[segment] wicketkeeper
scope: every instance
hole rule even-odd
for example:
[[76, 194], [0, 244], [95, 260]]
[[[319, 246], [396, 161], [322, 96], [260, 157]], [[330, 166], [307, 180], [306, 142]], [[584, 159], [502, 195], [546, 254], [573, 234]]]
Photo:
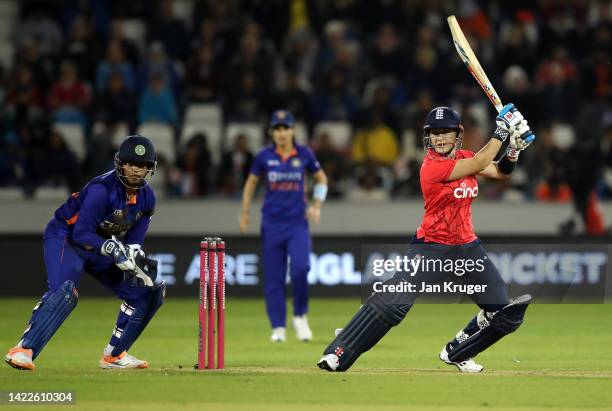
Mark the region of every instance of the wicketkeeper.
[[18, 344], [7, 352], [4, 360], [12, 367], [23, 370], [35, 370], [34, 360], [38, 357], [47, 343], [77, 305], [79, 282], [86, 271], [123, 300], [109, 343], [104, 350], [99, 364], [102, 369], [148, 368], [148, 363], [127, 353], [162, 304], [165, 296], [165, 284], [155, 284], [157, 273], [157, 262], [146, 257], [142, 247], [155, 207], [155, 193], [148, 183], [157, 167], [155, 150], [150, 140], [143, 136], [135, 135], [124, 140], [115, 156], [115, 169], [90, 180], [80, 192], [75, 193], [58, 209], [46, 228], [43, 239], [44, 257], [48, 281], [48, 290], [34, 308], [31, 318]]

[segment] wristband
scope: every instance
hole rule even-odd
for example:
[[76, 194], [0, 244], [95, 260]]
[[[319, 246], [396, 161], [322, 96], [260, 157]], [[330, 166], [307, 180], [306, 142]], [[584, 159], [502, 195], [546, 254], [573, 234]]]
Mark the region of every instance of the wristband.
[[[516, 166], [517, 162], [515, 161], [511, 161], [509, 157], [510, 152], [510, 148], [507, 154], [503, 156], [503, 157], [497, 164], [498, 168], [500, 172], [506, 175], [510, 175], [514, 170]], [[516, 158], [518, 158], [518, 152], [516, 152]]]
[[325, 201], [327, 195], [328, 189], [328, 188], [327, 184], [319, 183], [318, 183], [314, 185], [313, 194], [313, 199], [322, 201], [321, 202], [321, 203]]

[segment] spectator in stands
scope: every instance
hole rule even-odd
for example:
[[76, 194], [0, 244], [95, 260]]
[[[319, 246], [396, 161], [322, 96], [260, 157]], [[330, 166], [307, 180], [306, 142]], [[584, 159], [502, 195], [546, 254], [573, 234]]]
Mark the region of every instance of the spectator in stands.
[[80, 175], [78, 162], [75, 155], [67, 146], [61, 134], [53, 130], [49, 138], [49, 142], [44, 164], [44, 171], [46, 180], [54, 186], [66, 185], [71, 192], [76, 192], [81, 188], [80, 183]]
[[147, 58], [138, 70], [137, 75], [137, 94], [141, 94], [147, 86], [147, 81], [150, 77], [150, 73], [154, 71], [161, 73], [164, 77], [165, 82], [168, 88], [173, 92], [175, 99], [179, 100], [181, 93], [181, 79], [173, 61], [167, 58], [163, 44], [158, 41], [154, 41], [149, 47]]
[[547, 122], [558, 121], [571, 122], [575, 120], [578, 107], [576, 103], [579, 96], [578, 91], [577, 77], [578, 73], [576, 65], [570, 57], [567, 49], [559, 45], [553, 51], [551, 57], [542, 62], [537, 70], [536, 77], [536, 84], [541, 94], [540, 106], [545, 108], [542, 112], [542, 120]]
[[506, 70], [503, 77], [502, 91], [505, 101], [512, 101], [517, 107], [521, 107], [521, 111], [533, 124], [538, 125], [541, 118], [540, 111], [548, 109], [544, 107], [539, 107], [538, 103], [539, 95], [534, 90], [530, 82], [527, 72], [522, 68], [516, 65], [511, 65]]
[[323, 132], [318, 136], [314, 146], [314, 151], [317, 158], [328, 179], [328, 198], [333, 199], [342, 198], [344, 190], [343, 185], [347, 172], [348, 160], [343, 152], [334, 144], [328, 132]]
[[321, 47], [319, 49], [316, 66], [316, 76], [323, 79], [332, 69], [337, 59], [336, 56], [340, 49], [347, 41], [347, 26], [343, 21], [337, 20], [330, 20], [325, 24]]
[[274, 85], [274, 61], [270, 51], [261, 45], [259, 34], [255, 33], [245, 33], [241, 39], [239, 52], [232, 57], [229, 69], [229, 74], [227, 79], [228, 89], [235, 93], [236, 84], [231, 79], [242, 78], [244, 73], [254, 73], [258, 83], [258, 93], [262, 94], [267, 93], [271, 90]]
[[300, 83], [304, 85], [310, 85], [310, 81], [315, 71], [318, 45], [317, 40], [313, 33], [307, 29], [303, 29], [291, 33], [285, 42], [283, 54], [283, 62], [287, 72], [295, 75]]
[[355, 163], [360, 164], [370, 163], [385, 166], [391, 167], [397, 158], [399, 149], [396, 135], [391, 128], [384, 123], [380, 112], [373, 112], [368, 125], [357, 130], [352, 143], [352, 158]]
[[397, 35], [395, 28], [391, 23], [383, 23], [379, 28], [373, 45], [369, 53], [369, 60], [372, 66], [372, 76], [392, 76], [396, 79], [401, 79], [404, 75], [406, 70], [405, 63], [406, 57], [403, 52], [400, 39]]
[[98, 66], [96, 78], [96, 88], [99, 92], [105, 89], [111, 72], [120, 72], [123, 77], [123, 81], [126, 88], [131, 91], [135, 90], [135, 83], [133, 67], [130, 62], [125, 59], [121, 42], [116, 41], [109, 42], [105, 59], [101, 61]]
[[[537, 63], [538, 57], [537, 42], [538, 44], [538, 33], [535, 20], [536, 16], [530, 11], [523, 9], [519, 9], [515, 14], [513, 19], [502, 22], [499, 33], [499, 51], [496, 55], [495, 59], [498, 67], [503, 68], [509, 67], [515, 65], [526, 71], [526, 73], [533, 73]], [[507, 101], [515, 101], [513, 100], [507, 99]], [[523, 106], [517, 105], [523, 109]]]
[[134, 94], [125, 88], [123, 75], [118, 71], [110, 72], [110, 76], [105, 89], [99, 93], [96, 99], [95, 114], [96, 121], [100, 121], [106, 124], [116, 124], [123, 123], [127, 126], [131, 133], [135, 132], [136, 123], [135, 119], [136, 115], [136, 99]]
[[174, 13], [174, 0], [161, 0], [155, 17], [149, 22], [148, 26], [147, 39], [149, 43], [156, 41], [160, 41], [171, 57], [175, 59], [184, 60], [188, 57], [190, 42], [189, 35], [184, 21], [176, 17]]
[[310, 97], [305, 88], [300, 82], [300, 78], [298, 72], [294, 70], [287, 71], [285, 81], [283, 87], [272, 95], [268, 105], [269, 111], [273, 111], [276, 107], [285, 107], [292, 112], [298, 121], [304, 121], [308, 126], [312, 126], [312, 111]]
[[16, 49], [18, 53], [24, 49], [29, 41], [33, 41], [38, 45], [41, 57], [54, 57], [61, 49], [63, 38], [62, 30], [56, 22], [40, 10], [35, 10], [23, 21], [19, 22], [14, 33], [13, 38]]
[[222, 57], [226, 47], [226, 42], [218, 31], [218, 23], [208, 16], [202, 20], [198, 27], [198, 29], [192, 41], [192, 50], [196, 53], [203, 48], [207, 48], [211, 50], [213, 54], [213, 57]]
[[135, 42], [125, 37], [124, 28], [124, 21], [119, 18], [115, 18], [111, 21], [109, 31], [108, 44], [115, 42], [120, 44], [123, 51], [123, 54], [133, 67], [137, 67], [140, 63], [140, 51]]
[[211, 155], [208, 147], [207, 136], [203, 133], [196, 133], [187, 143], [184, 149], [179, 155], [177, 162], [177, 171], [172, 178], [175, 187], [174, 191], [182, 197], [203, 197], [209, 195], [209, 184], [211, 165]]
[[224, 106], [225, 121], [235, 121], [256, 122], [260, 120], [264, 109], [263, 104], [264, 98], [260, 92], [260, 81], [255, 72], [246, 71], [242, 73], [237, 82], [238, 87], [234, 87], [233, 92], [229, 94]]
[[352, 121], [358, 107], [358, 103], [354, 96], [350, 94], [346, 87], [346, 79], [344, 73], [339, 70], [334, 70], [328, 75], [327, 82], [327, 87], [319, 92], [313, 99], [313, 109], [316, 122], [329, 120], [338, 121]]
[[94, 36], [95, 33], [92, 26], [92, 22], [83, 16], [77, 16], [74, 20], [70, 32], [69, 37], [63, 45], [61, 54], [63, 59], [72, 61], [77, 67], [78, 73], [78, 77], [92, 84], [95, 80], [96, 68], [96, 63], [98, 56], [98, 44]]
[[32, 71], [26, 66], [18, 66], [14, 74], [13, 78], [9, 83], [6, 99], [7, 107], [15, 118], [15, 128], [18, 130], [28, 126], [31, 121], [44, 115], [43, 108], [43, 95], [41, 91], [34, 82], [32, 75]]
[[179, 119], [177, 106], [172, 93], [166, 85], [164, 73], [155, 71], [150, 74], [149, 85], [140, 98], [139, 113], [139, 121], [141, 124], [145, 122], [158, 122], [165, 123], [172, 126], [177, 127]]
[[46, 94], [51, 84], [53, 76], [53, 65], [51, 59], [40, 55], [39, 46], [33, 38], [26, 41], [22, 50], [17, 56], [18, 65], [28, 67], [31, 73], [34, 83], [41, 93]]
[[407, 89], [409, 95], [414, 95], [416, 91], [425, 88], [431, 91], [435, 101], [443, 101], [447, 96], [449, 88], [448, 75], [445, 71], [446, 68], [438, 61], [438, 55], [436, 49], [430, 46], [421, 46], [416, 49], [414, 56], [414, 64], [408, 71], [408, 75], [406, 78]]
[[186, 84], [186, 97], [191, 102], [217, 102], [219, 99], [219, 88], [223, 81], [223, 72], [215, 61], [214, 51], [210, 45], [205, 45], [197, 49], [194, 56], [187, 66], [185, 82]]
[[233, 149], [224, 154], [217, 174], [218, 183], [217, 187], [220, 194], [229, 197], [237, 197], [241, 194], [243, 186], [250, 171], [253, 161], [254, 156], [249, 149], [247, 136], [243, 134], [239, 134], [235, 139]]
[[86, 116], [91, 100], [91, 91], [88, 85], [79, 80], [76, 66], [71, 61], [65, 61], [61, 63], [59, 80], [55, 82], [51, 88], [48, 99], [48, 106], [53, 112], [53, 117], [56, 122], [77, 123], [86, 126], [87, 120]]

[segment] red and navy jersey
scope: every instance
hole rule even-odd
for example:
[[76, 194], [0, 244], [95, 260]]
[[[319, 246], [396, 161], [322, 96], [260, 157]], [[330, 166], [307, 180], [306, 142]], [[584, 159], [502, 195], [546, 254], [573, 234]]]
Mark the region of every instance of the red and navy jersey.
[[264, 222], [305, 220], [306, 204], [305, 172], [315, 173], [321, 168], [311, 149], [294, 143], [294, 147], [288, 157], [283, 157], [276, 149], [275, 145], [267, 146], [260, 151], [255, 158], [250, 172], [255, 176], [265, 179], [266, 193], [262, 213]]
[[127, 244], [143, 244], [145, 235], [155, 208], [156, 199], [153, 189], [148, 186], [138, 189], [135, 195], [128, 195], [125, 186], [121, 183], [113, 170], [94, 178], [86, 184], [80, 192], [75, 193], [62, 205], [56, 210], [54, 218], [49, 225], [46, 234], [64, 235], [73, 242], [87, 249], [99, 250], [104, 241], [114, 235]]
[[448, 158], [429, 150], [420, 169], [420, 179], [424, 202], [425, 213], [421, 224], [416, 233], [417, 238], [430, 242], [453, 245], [469, 243], [477, 239], [473, 228], [471, 210], [471, 204], [478, 193], [478, 183], [476, 177], [472, 175], [451, 181], [446, 181], [458, 160], [471, 158], [475, 155], [472, 151], [464, 150], [458, 150], [454, 158]]

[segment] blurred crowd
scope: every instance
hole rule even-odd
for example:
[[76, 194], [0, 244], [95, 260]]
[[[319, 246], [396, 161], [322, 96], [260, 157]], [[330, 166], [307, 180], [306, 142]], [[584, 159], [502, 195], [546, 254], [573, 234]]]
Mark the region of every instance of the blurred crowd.
[[[448, 105], [461, 112], [465, 127], [464, 148], [479, 150], [490, 135], [495, 111], [455, 54], [445, 17], [455, 13], [473, 48], [504, 102], [513, 102], [523, 112], [537, 135], [537, 142], [521, 156], [519, 168], [508, 181], [484, 183], [479, 197], [576, 203], [576, 210], [584, 215], [595, 199], [612, 199], [612, 123], [610, 62], [612, 7], [609, 1], [553, 0], [482, 1], [406, 0], [363, 1], [351, 0], [111, 0], [17, 1], [18, 21], [10, 34], [14, 50], [12, 64], [0, 67], [0, 101], [3, 109], [0, 127], [0, 186], [20, 186], [31, 196], [42, 185], [64, 185], [75, 191], [86, 179], [110, 168], [115, 147], [110, 137], [119, 125], [132, 134], [146, 122], [166, 123], [175, 131], [176, 158], [162, 167], [166, 195], [179, 197], [238, 196], [256, 150], [245, 135], [236, 136], [220, 153], [214, 153], [206, 132], [196, 130], [180, 145], [179, 137], [186, 126], [185, 113], [192, 104], [211, 103], [222, 107], [222, 122], [257, 122], [264, 130], [269, 114], [277, 108], [290, 109], [304, 126], [302, 140], [310, 144], [330, 178], [330, 197], [376, 201], [420, 196], [418, 165], [422, 156], [422, 127], [425, 114], [436, 105]], [[55, 124], [77, 124], [83, 128], [86, 156], [79, 162]], [[318, 123], [331, 121], [349, 124], [351, 137], [344, 146], [326, 132], [314, 133]], [[136, 20], [144, 29], [141, 41], [125, 27]]]

